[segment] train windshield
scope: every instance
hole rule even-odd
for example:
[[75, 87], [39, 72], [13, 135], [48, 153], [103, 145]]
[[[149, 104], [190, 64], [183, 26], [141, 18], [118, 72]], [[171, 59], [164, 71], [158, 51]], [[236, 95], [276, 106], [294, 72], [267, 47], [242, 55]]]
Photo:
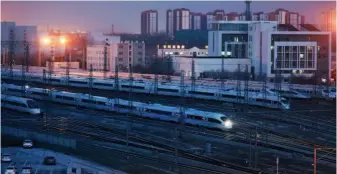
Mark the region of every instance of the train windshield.
[[35, 102], [31, 100], [28, 100], [27, 103], [29, 108], [39, 108], [38, 104]]
[[280, 101], [284, 104], [289, 104], [288, 100], [284, 99], [283, 99]]

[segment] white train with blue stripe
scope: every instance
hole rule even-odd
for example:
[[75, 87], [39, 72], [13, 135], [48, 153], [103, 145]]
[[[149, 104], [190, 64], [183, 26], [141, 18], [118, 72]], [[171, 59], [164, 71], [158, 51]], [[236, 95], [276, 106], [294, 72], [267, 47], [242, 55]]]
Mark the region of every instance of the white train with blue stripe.
[[4, 94], [2, 94], [1, 97], [1, 107], [5, 108], [22, 112], [28, 113], [32, 115], [38, 115], [42, 113], [40, 108], [34, 100], [28, 98], [24, 98], [20, 97], [12, 96]]
[[[188, 108], [181, 113], [180, 108], [176, 107], [166, 106], [158, 104], [150, 104], [138, 102], [132, 102], [132, 105], [129, 104], [129, 101], [120, 99], [113, 99], [102, 97], [95, 96], [91, 96], [87, 94], [73, 93], [61, 91], [54, 90], [50, 90], [39, 88], [24, 88], [11, 84], [2, 84], [2, 92], [7, 94], [20, 96], [24, 95], [27, 97], [36, 99], [41, 100], [51, 100], [58, 103], [71, 105], [75, 106], [121, 113], [127, 113], [142, 117], [156, 119], [165, 121], [176, 122], [181, 122], [183, 119], [185, 124], [189, 125], [200, 126], [204, 127], [224, 130], [232, 127], [229, 115], [218, 113], [202, 111]], [[22, 90], [25, 90], [25, 93], [23, 94]]]
[[[119, 80], [118, 89], [121, 91], [127, 91], [132, 90], [132, 92], [140, 93], [153, 94], [163, 95], [170, 96], [179, 96], [183, 95], [185, 97], [200, 99], [214, 100], [226, 102], [237, 103], [243, 103], [247, 102], [249, 105], [253, 105], [263, 107], [278, 109], [290, 109], [290, 106], [288, 102], [285, 98], [281, 98], [271, 92], [267, 93], [267, 95], [263, 95], [263, 92], [253, 92], [249, 91], [248, 99], [244, 99], [244, 93], [242, 92], [237, 93], [234, 89], [230, 90], [223, 90], [216, 88], [205, 87], [199, 86], [192, 90], [190, 86], [186, 86], [182, 88], [180, 86], [167, 83], [160, 83], [155, 87], [154, 83], [150, 82], [145, 82], [141, 80], [134, 80], [132, 83], [128, 80]], [[115, 80], [93, 79], [93, 84], [89, 84], [89, 78], [70, 78], [68, 82], [65, 77], [53, 76], [49, 79], [47, 79], [48, 83], [55, 85], [65, 86], [68, 85], [71, 87], [89, 88], [91, 86], [96, 89], [112, 90], [116, 90]], [[33, 81], [39, 83], [43, 83], [42, 77], [39, 75], [30, 75], [28, 80]]]

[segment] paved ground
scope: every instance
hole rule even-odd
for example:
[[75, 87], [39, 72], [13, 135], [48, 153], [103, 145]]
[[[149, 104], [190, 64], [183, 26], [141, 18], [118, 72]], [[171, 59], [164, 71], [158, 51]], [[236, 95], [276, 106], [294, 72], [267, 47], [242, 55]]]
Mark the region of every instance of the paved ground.
[[[26, 149], [19, 147], [7, 147], [2, 149], [2, 154], [10, 154], [12, 158], [12, 163], [7, 163], [1, 162], [1, 173], [5, 173], [6, 168], [9, 166], [14, 166], [19, 170], [17, 171], [21, 172], [23, 166], [31, 166], [33, 169], [33, 173], [36, 174], [48, 173], [51, 174], [63, 174], [67, 173], [68, 166], [76, 166], [81, 168], [83, 172], [94, 172], [101, 171], [99, 172], [122, 174], [122, 172], [107, 168], [97, 164], [79, 159], [71, 156], [49, 150], [36, 148], [30, 149]], [[48, 166], [43, 164], [43, 160], [44, 156], [54, 156], [56, 159], [56, 165], [52, 166]]]

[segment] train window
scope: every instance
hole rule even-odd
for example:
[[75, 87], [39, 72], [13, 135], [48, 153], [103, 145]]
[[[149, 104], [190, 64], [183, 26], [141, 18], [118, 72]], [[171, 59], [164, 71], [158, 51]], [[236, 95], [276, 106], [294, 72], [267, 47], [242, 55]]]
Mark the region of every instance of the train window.
[[205, 119], [201, 116], [189, 115], [188, 113], [187, 118], [198, 120], [203, 120]]
[[36, 102], [32, 101], [33, 100], [28, 100], [27, 103], [29, 108], [39, 108], [39, 107]]
[[94, 83], [94, 85], [106, 86], [113, 87], [113, 84], [99, 83]]
[[237, 97], [233, 95], [229, 95], [223, 94], [222, 97], [229, 98], [235, 98]]
[[71, 83], [83, 84], [87, 84], [87, 82], [77, 81], [68, 81]]
[[60, 96], [56, 95], [56, 99], [57, 98], [68, 100], [74, 100], [74, 98], [72, 97], [64, 96]]
[[134, 106], [130, 106], [126, 105], [115, 104], [114, 106], [119, 108], [130, 109], [135, 109], [135, 107]]
[[139, 89], [143, 89], [146, 87], [138, 86], [133, 86], [125, 85], [121, 85], [122, 88], [130, 88]]
[[84, 99], [82, 99], [83, 104], [84, 103], [87, 103], [96, 104], [96, 102], [92, 100]]
[[190, 91], [187, 93], [194, 94], [205, 95], [210, 96], [214, 96], [214, 94], [212, 93], [202, 92], [194, 91]]
[[178, 90], [176, 89], [169, 89], [161, 88], [157, 88], [158, 91], [173, 92], [178, 92]]
[[17, 106], [26, 107], [27, 107], [25, 104], [13, 101], [4, 101], [4, 103]]
[[106, 102], [98, 101], [97, 100], [97, 104], [100, 105], [106, 105]]
[[152, 109], [147, 109], [147, 112], [159, 114], [166, 115], [171, 115], [171, 112], [167, 111], [158, 110]]
[[48, 93], [44, 93], [36, 92], [32, 92], [33, 95], [48, 96]]
[[55, 81], [60, 82], [60, 79], [50, 79], [50, 81]]
[[208, 122], [217, 123], [221, 124], [222, 122], [216, 119], [212, 118], [208, 118]]
[[21, 89], [8, 89], [8, 91], [17, 92], [21, 92]]

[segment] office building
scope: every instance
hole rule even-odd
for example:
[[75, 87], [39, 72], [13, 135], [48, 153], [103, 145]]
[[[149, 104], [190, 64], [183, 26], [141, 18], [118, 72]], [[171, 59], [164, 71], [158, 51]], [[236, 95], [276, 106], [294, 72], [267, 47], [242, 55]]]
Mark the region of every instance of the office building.
[[[307, 27], [307, 31], [282, 31], [278, 30], [278, 21], [217, 21], [213, 22], [214, 29], [208, 32], [208, 53], [210, 57], [223, 56], [227, 58], [244, 58], [248, 57], [251, 61], [251, 72], [256, 77], [261, 77], [266, 76], [272, 81], [277, 73], [281, 73], [284, 78], [290, 77], [292, 73], [297, 76], [302, 76], [311, 77], [316, 74], [317, 75], [325, 78], [330, 77], [331, 63], [331, 32], [309, 31], [311, 29]], [[241, 52], [247, 52], [244, 54]], [[232, 56], [236, 54], [238, 56]]]
[[158, 32], [158, 12], [154, 10], [146, 10], [148, 11], [143, 11], [141, 14], [141, 34], [151, 35], [159, 33]]

